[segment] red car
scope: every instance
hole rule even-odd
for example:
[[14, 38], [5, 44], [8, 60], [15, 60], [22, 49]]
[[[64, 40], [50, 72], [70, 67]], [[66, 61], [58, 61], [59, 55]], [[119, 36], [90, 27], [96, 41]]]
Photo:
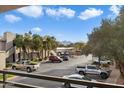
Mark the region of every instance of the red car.
[[56, 56], [53, 56], [53, 55], [49, 57], [49, 60], [52, 62], [62, 62], [62, 59], [60, 57]]

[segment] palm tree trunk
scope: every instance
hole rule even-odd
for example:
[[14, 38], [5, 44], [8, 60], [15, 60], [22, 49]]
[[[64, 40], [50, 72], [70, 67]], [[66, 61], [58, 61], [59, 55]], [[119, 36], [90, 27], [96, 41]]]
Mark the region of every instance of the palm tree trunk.
[[31, 60], [33, 60], [33, 51], [32, 49], [31, 56]]
[[29, 47], [28, 49], [28, 53], [27, 51], [28, 57], [29, 60], [30, 58]]
[[21, 58], [21, 48], [19, 48], [19, 58], [18, 56], [20, 62]]
[[44, 57], [43, 52], [43, 48], [42, 51], [42, 61], [43, 59], [43, 55]]
[[50, 53], [48, 49], [48, 53], [47, 51], [48, 55], [47, 55], [49, 58], [49, 53]]
[[40, 52], [41, 58], [42, 60], [43, 58], [43, 48]]
[[38, 58], [39, 60], [40, 58], [40, 54], [39, 50], [37, 54]]
[[47, 52], [45, 48], [45, 59], [46, 57], [46, 52]]

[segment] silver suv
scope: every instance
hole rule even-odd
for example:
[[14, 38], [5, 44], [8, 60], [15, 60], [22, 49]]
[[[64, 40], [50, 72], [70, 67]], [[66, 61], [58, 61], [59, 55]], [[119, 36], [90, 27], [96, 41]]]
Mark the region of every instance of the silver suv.
[[82, 75], [89, 74], [98, 75], [103, 79], [107, 79], [108, 78], [110, 74], [110, 70], [106, 71], [108, 70], [103, 70], [99, 68], [94, 65], [87, 65], [85, 66], [78, 66], [76, 67], [76, 71], [80, 74], [84, 74]]

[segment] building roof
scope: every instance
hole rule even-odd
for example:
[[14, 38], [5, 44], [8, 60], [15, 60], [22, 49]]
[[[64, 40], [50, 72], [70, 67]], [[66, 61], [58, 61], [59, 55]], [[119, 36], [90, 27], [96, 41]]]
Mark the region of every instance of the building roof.
[[0, 13], [4, 12], [15, 9], [20, 8], [25, 6], [27, 5], [0, 5]]
[[74, 47], [57, 47], [57, 49], [74, 49]]

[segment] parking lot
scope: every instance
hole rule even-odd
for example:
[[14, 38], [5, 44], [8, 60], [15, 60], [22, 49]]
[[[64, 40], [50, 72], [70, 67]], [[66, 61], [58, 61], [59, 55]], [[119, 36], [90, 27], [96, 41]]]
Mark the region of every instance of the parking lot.
[[[90, 64], [92, 61], [92, 57], [90, 54], [89, 56], [85, 57], [87, 56], [76, 56], [73, 58], [69, 58], [69, 61], [64, 61], [60, 63], [51, 63], [47, 61], [45, 61], [41, 62], [40, 67], [37, 71], [31, 73], [34, 73], [44, 75], [58, 76], [61, 77], [66, 75], [70, 75], [76, 73], [75, 68], [78, 65], [83, 65]], [[11, 80], [14, 81], [27, 84], [38, 86], [42, 87], [53, 88], [63, 87], [61, 83], [51, 81], [43, 80], [29, 78], [23, 77], [17, 77]], [[93, 79], [94, 79], [101, 82], [105, 82], [107, 80], [103, 80], [101, 79], [97, 76], [88, 76], [91, 77]]]

